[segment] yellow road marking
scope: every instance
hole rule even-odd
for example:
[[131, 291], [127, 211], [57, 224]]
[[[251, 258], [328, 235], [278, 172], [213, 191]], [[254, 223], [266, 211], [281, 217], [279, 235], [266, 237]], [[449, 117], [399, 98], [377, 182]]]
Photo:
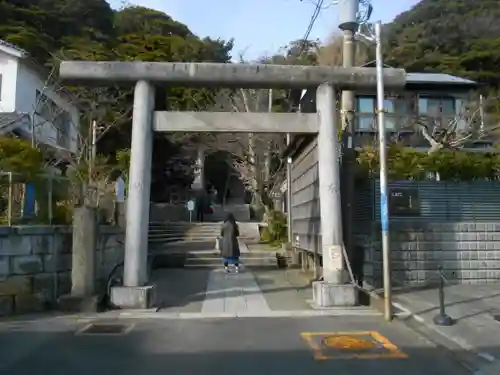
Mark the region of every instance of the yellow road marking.
[[[299, 335], [312, 350], [314, 358], [317, 360], [340, 359], [385, 359], [408, 358], [408, 355], [402, 352], [399, 348], [383, 335], [376, 331], [354, 331], [350, 332], [344, 331], [338, 332], [303, 332]], [[385, 352], [381, 353], [354, 353], [356, 350], [361, 351], [371, 349], [367, 343], [373, 344], [373, 348], [377, 346], [365, 338], [364, 340], [361, 336], [368, 336], [382, 346]], [[351, 353], [336, 355], [326, 355], [324, 351], [330, 348], [347, 351], [351, 351]]]

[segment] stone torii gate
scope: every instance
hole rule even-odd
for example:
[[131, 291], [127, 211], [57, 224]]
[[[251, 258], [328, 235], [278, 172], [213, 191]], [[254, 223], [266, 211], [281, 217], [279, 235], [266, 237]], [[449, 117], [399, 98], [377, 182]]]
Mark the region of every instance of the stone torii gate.
[[[60, 78], [68, 83], [100, 86], [120, 84], [135, 84], [132, 127], [131, 158], [127, 204], [124, 276], [124, 285], [113, 289], [111, 299], [116, 306], [131, 308], [147, 308], [154, 304], [154, 285], [148, 285], [147, 265], [152, 147], [153, 132], [224, 132], [263, 133], [318, 133], [318, 156], [323, 266], [323, 280], [315, 283], [313, 289], [316, 303], [325, 306], [357, 304], [356, 291], [352, 285], [345, 283], [340, 197], [339, 166], [335, 90], [373, 90], [376, 86], [376, 68], [355, 68], [202, 63], [120, 62], [63, 61], [60, 67]], [[317, 89], [317, 113], [308, 114], [296, 113], [158, 112], [154, 111], [154, 85], [159, 83], [171, 86], [276, 89]], [[406, 82], [406, 72], [399, 69], [384, 69], [384, 83], [387, 89], [402, 89]]]

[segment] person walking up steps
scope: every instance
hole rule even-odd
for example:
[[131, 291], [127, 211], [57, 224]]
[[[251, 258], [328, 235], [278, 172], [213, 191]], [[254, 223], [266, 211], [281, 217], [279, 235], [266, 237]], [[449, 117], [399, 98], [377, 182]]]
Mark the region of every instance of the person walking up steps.
[[229, 272], [229, 266], [230, 264], [234, 265], [236, 272], [239, 272], [239, 263], [240, 251], [238, 242], [239, 232], [239, 228], [232, 213], [229, 213], [226, 218], [222, 226], [221, 231], [221, 255], [223, 259], [224, 267], [226, 272]]
[[204, 215], [206, 207], [206, 194], [204, 190], [205, 189], [200, 189], [200, 190], [197, 194], [196, 200], [195, 202], [196, 216], [196, 220], [199, 222], [204, 222]]

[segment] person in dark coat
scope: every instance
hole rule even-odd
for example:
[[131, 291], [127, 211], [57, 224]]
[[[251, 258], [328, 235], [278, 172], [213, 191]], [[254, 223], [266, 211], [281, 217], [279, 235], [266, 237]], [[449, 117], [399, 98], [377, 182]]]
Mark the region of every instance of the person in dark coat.
[[221, 254], [226, 272], [229, 272], [229, 264], [233, 264], [236, 272], [239, 272], [239, 263], [240, 251], [238, 241], [239, 232], [239, 228], [232, 213], [229, 213], [226, 218], [221, 229], [221, 245], [220, 243]]
[[196, 220], [200, 222], [204, 222], [204, 215], [206, 207], [206, 195], [204, 189], [201, 189], [197, 194], [196, 200], [195, 202], [196, 216]]

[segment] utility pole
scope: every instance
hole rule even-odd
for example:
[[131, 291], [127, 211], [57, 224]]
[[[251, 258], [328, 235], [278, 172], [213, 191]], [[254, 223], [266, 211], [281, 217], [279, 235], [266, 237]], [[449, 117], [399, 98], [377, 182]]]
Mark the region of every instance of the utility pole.
[[[271, 138], [269, 138], [266, 145], [265, 156], [264, 177], [266, 185], [266, 189], [269, 189], [269, 183], [271, 175], [271, 165], [272, 151], [272, 147], [273, 143]], [[268, 112], [272, 114], [273, 93], [273, 89], [269, 89], [268, 96]]]
[[35, 128], [36, 130], [35, 123], [35, 114], [34, 112], [30, 119], [31, 121], [31, 147], [34, 148], [36, 147], [36, 139]]
[[[353, 143], [355, 119], [354, 113], [355, 109], [355, 95], [354, 91], [343, 89], [341, 103], [342, 137], [342, 178], [343, 182], [342, 197], [342, 211], [344, 234], [344, 243], [348, 257], [352, 258], [354, 249], [353, 242], [353, 210], [355, 183], [355, 161], [356, 157]], [[354, 36], [359, 26], [357, 19], [359, 8], [358, 0], [339, 0], [339, 7], [340, 20], [339, 27], [343, 32], [343, 68], [352, 68], [355, 64], [355, 52], [356, 52]]]
[[97, 122], [94, 120], [93, 119], [92, 126], [92, 134], [91, 147], [91, 151], [92, 163], [94, 163], [96, 158], [96, 152], [97, 132]]
[[[292, 245], [293, 238], [292, 240], [293, 235], [292, 220], [292, 158], [288, 156], [287, 161], [286, 173], [287, 187], [286, 191], [287, 197], [286, 195], [287, 205], [287, 230], [288, 240]], [[288, 147], [291, 142], [291, 134], [287, 132], [286, 137], [286, 143]]]
[[383, 270], [384, 300], [384, 316], [387, 321], [392, 320], [392, 288], [391, 283], [390, 260], [389, 225], [387, 173], [386, 127], [385, 124], [385, 113], [384, 104], [385, 100], [381, 36], [381, 22], [376, 22], [375, 27], [376, 53], [377, 85], [377, 107], [378, 121], [379, 143], [380, 175], [380, 201], [382, 236]]
[[93, 178], [92, 180], [92, 175], [94, 171], [95, 162], [96, 156], [97, 131], [97, 123], [94, 119], [91, 123], [91, 127], [90, 131], [91, 135], [90, 141], [90, 145], [89, 167], [89, 182], [91, 185]]

